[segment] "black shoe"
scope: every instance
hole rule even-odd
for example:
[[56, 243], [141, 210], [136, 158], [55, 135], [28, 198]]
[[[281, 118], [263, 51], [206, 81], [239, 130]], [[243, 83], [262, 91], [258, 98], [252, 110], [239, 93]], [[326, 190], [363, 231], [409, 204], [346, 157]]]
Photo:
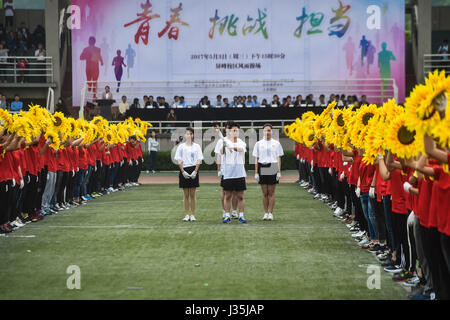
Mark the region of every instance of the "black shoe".
[[384, 260], [382, 263], [381, 261], [381, 266], [384, 267], [393, 266], [394, 264], [394, 263], [391, 259], [388, 259]]
[[375, 253], [382, 250], [382, 246], [377, 243], [378, 244], [376, 244], [371, 248], [368, 249], [370, 252]]

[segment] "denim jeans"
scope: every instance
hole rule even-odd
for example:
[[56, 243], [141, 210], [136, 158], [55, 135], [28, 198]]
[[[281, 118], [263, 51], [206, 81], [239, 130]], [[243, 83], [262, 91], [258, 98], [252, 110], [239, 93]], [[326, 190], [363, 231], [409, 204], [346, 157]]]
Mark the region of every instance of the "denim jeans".
[[148, 158], [146, 166], [146, 170], [149, 171], [150, 169], [150, 168], [154, 171], [156, 171], [156, 161], [157, 151], [150, 151], [148, 155]]
[[81, 178], [81, 170], [79, 170], [79, 171], [75, 173], [75, 181], [74, 185], [73, 194], [74, 199], [78, 199], [80, 196], [81, 182], [80, 184]]
[[79, 171], [80, 177], [80, 182], [79, 180], [80, 188], [80, 196], [85, 196], [87, 193], [87, 176], [88, 170], [84, 169], [80, 169]]
[[373, 213], [372, 208], [368, 193], [361, 193], [361, 195], [360, 199], [362, 207], [368, 226], [369, 235], [370, 239], [378, 240], [378, 237], [375, 220]]
[[115, 178], [116, 177], [119, 166], [119, 164], [120, 163], [116, 162], [112, 164], [112, 169], [110, 177], [109, 186], [109, 187], [113, 187]]
[[56, 172], [53, 172], [49, 171], [48, 173], [48, 177], [47, 181], [42, 198], [42, 209], [49, 209], [51, 205], [51, 201], [53, 196], [55, 192], [56, 179], [57, 175]]

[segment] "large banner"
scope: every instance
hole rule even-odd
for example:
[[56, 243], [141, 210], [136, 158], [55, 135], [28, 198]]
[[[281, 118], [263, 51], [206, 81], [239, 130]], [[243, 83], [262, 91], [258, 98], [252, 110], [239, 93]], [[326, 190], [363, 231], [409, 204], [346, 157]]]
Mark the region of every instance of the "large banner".
[[72, 21], [73, 60], [72, 64], [74, 105], [79, 105], [81, 88], [86, 80], [113, 81], [228, 80], [312, 80], [394, 78], [399, 89], [399, 101], [403, 102], [405, 94], [405, 0], [226, 0], [72, 0], [72, 5], [78, 6], [80, 16]]

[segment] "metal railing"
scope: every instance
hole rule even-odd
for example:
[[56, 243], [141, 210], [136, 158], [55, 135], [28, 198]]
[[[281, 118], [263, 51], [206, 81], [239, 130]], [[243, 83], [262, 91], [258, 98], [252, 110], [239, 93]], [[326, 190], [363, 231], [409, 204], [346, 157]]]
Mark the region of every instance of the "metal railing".
[[134, 98], [138, 98], [142, 104], [143, 95], [164, 96], [169, 101], [174, 95], [183, 96], [187, 105], [197, 105], [201, 97], [205, 96], [214, 97], [219, 94], [228, 98], [231, 104], [234, 95], [257, 95], [260, 102], [265, 98], [270, 103], [274, 94], [283, 97], [289, 95], [295, 100], [295, 96], [302, 94], [304, 98], [309, 94], [313, 94], [316, 101], [320, 94], [324, 94], [327, 100], [330, 94], [340, 94], [361, 96], [366, 95], [369, 103], [381, 103], [393, 97], [398, 103], [398, 88], [394, 79], [338, 79], [334, 80], [200, 80], [178, 81], [122, 81], [119, 88], [117, 81], [86, 81], [81, 90], [81, 97], [80, 106], [83, 107], [88, 102], [93, 102], [101, 97], [105, 86], [109, 86], [118, 105], [123, 95], [127, 96], [127, 100], [130, 105]]
[[428, 75], [429, 72], [433, 72], [437, 69], [438, 70], [445, 70], [447, 75], [448, 74], [450, 73], [450, 54], [424, 54], [423, 61], [423, 69], [424, 75]]
[[6, 80], [7, 83], [54, 83], [53, 62], [52, 57], [15, 56], [0, 56], [0, 83]]

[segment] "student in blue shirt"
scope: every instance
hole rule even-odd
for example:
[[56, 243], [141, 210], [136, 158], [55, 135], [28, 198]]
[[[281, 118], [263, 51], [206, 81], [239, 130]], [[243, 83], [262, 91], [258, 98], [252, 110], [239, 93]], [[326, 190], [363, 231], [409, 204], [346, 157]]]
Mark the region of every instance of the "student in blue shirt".
[[180, 96], [179, 99], [178, 105], [183, 106], [181, 107], [186, 108], [187, 106], [186, 102], [184, 100], [184, 96]]
[[253, 97], [253, 107], [260, 107], [260, 103], [257, 101], [257, 97], [255, 94]]
[[246, 103], [245, 103], [247, 107], [254, 107], [254, 104], [252, 100], [252, 96], [250, 95], [248, 95]]
[[217, 108], [222, 108], [223, 106], [222, 97], [221, 95], [217, 95], [217, 100], [214, 106]]
[[11, 111], [18, 111], [22, 110], [23, 106], [23, 104], [20, 100], [19, 102], [20, 98], [19, 95], [16, 94], [14, 98], [14, 100], [11, 104]]

